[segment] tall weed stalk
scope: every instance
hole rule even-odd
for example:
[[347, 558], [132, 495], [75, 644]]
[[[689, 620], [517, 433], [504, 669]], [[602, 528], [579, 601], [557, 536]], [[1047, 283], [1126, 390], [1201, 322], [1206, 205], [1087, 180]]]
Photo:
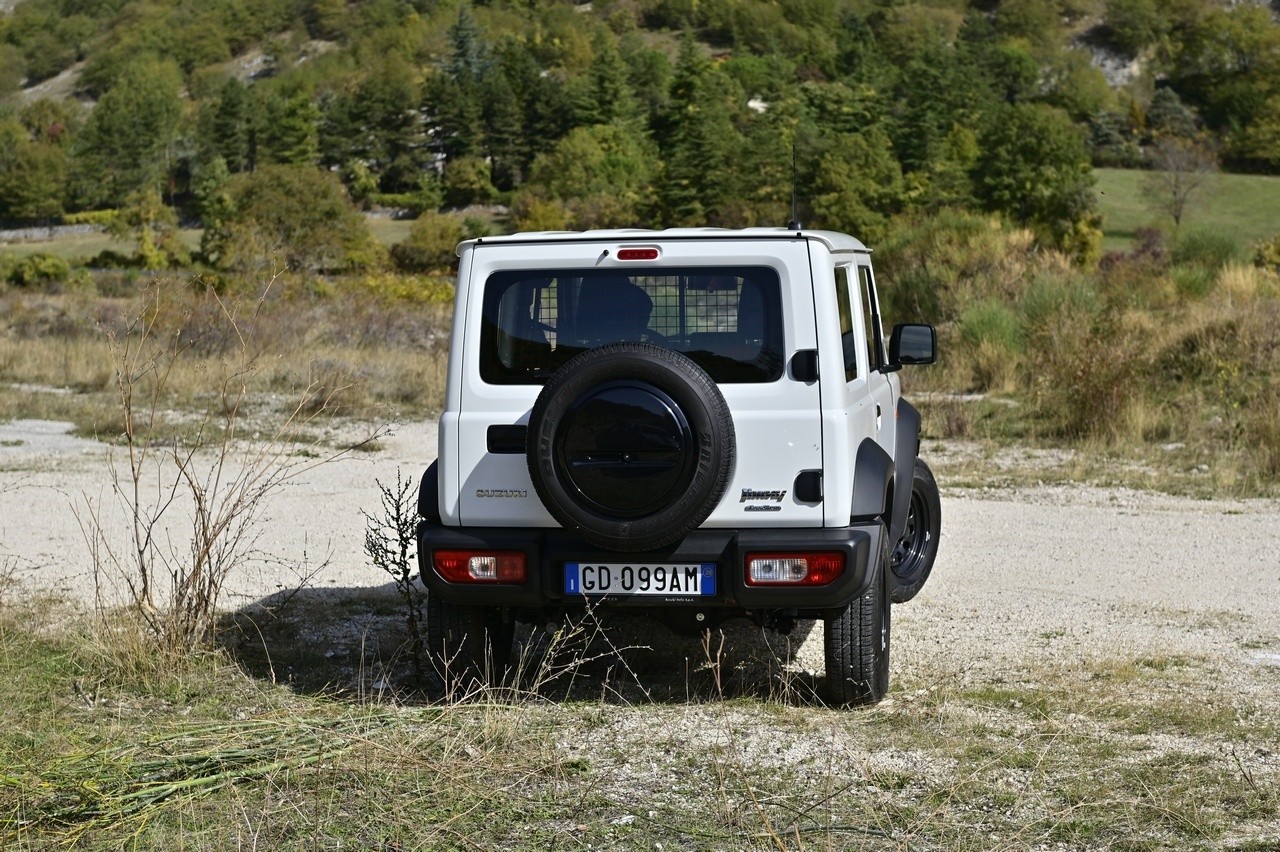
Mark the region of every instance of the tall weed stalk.
[[[268, 422], [250, 416], [251, 392], [264, 364], [261, 352], [237, 314], [239, 305], [226, 302], [215, 293], [193, 294], [185, 284], [161, 281], [149, 289], [141, 311], [120, 330], [107, 333], [121, 420], [120, 448], [110, 459], [111, 495], [128, 528], [122, 545], [107, 507], [87, 497], [80, 525], [91, 550], [101, 610], [112, 602], [103, 594], [108, 580], [120, 580], [146, 631], [164, 652], [183, 654], [202, 646], [213, 633], [220, 594], [231, 570], [253, 551], [258, 535], [256, 528], [269, 497], [303, 473], [348, 454], [354, 447], [327, 450], [314, 445], [298, 454], [296, 435], [326, 407], [313, 385], [306, 388], [287, 413]], [[161, 439], [175, 374], [204, 344], [204, 334], [216, 332], [232, 342], [208, 375], [207, 407], [186, 430]], [[193, 311], [217, 309], [219, 322], [204, 321], [207, 332], [188, 334]], [[271, 286], [270, 281], [252, 306], [253, 315], [260, 311]]]

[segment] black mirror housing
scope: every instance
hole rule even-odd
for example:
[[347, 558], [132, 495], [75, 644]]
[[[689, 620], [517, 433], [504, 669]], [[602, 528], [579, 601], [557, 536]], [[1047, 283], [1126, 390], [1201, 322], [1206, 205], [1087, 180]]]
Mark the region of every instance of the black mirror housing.
[[889, 363], [894, 369], [907, 365], [919, 365], [936, 363], [937, 357], [937, 341], [935, 327], [927, 324], [898, 324], [893, 327], [890, 340], [889, 351]]

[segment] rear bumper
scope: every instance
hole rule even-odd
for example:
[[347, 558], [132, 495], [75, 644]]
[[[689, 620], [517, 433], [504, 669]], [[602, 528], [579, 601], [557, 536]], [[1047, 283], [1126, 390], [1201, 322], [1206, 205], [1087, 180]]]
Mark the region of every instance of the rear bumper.
[[[865, 593], [870, 585], [872, 566], [887, 532], [880, 522], [835, 529], [798, 529], [698, 530], [672, 546], [642, 553], [620, 553], [599, 549], [559, 529], [446, 527], [423, 520], [418, 527], [418, 555], [422, 578], [431, 593], [454, 604], [503, 607], [525, 610], [558, 610], [600, 605], [636, 608], [760, 611], [783, 610], [806, 618], [844, 607]], [[564, 566], [566, 562], [648, 564], [715, 563], [717, 593], [707, 596], [662, 595], [586, 597], [564, 593]], [[797, 551], [839, 551], [845, 555], [845, 571], [831, 583], [816, 587], [748, 586], [745, 579], [745, 558], [749, 553]], [[432, 568], [435, 550], [516, 550], [524, 553], [528, 576], [523, 584], [467, 584], [448, 582]]]

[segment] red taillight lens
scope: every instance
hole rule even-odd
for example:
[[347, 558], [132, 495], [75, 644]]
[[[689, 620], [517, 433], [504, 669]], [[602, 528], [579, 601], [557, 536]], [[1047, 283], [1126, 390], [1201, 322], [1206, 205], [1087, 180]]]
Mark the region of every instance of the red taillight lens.
[[619, 261], [642, 261], [657, 260], [659, 256], [659, 249], [655, 247], [643, 247], [641, 248], [627, 248], [619, 249], [616, 256]]
[[753, 553], [746, 555], [746, 583], [753, 586], [770, 585], [785, 585], [816, 586], [828, 584], [838, 578], [845, 570], [845, 558], [843, 552], [805, 552]]
[[447, 581], [457, 583], [523, 583], [526, 578], [525, 554], [520, 551], [439, 550], [433, 553], [433, 564], [437, 573]]

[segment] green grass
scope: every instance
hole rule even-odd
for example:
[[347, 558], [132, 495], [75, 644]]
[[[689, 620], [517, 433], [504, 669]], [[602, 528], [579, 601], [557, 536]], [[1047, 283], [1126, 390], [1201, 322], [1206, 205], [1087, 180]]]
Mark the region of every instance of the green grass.
[[[128, 255], [136, 249], [133, 240], [118, 240], [103, 232], [83, 235], [61, 236], [56, 239], [0, 245], [0, 253], [20, 258], [39, 253], [51, 254], [71, 262], [84, 261], [107, 249]], [[390, 246], [405, 239], [412, 224], [411, 220], [398, 220], [383, 218], [371, 218], [366, 221], [374, 237], [383, 245]], [[182, 229], [180, 233], [183, 242], [191, 251], [199, 248], [203, 229]]]
[[373, 235], [382, 245], [389, 246], [404, 241], [408, 234], [413, 220], [404, 220], [385, 218], [370, 218], [366, 220]]
[[[64, 259], [70, 262], [85, 261], [106, 250], [128, 255], [135, 251], [136, 245], [133, 240], [118, 240], [105, 233], [95, 233], [82, 235], [62, 236], [48, 240], [0, 245], [0, 253], [20, 258], [36, 254], [50, 254]], [[196, 250], [199, 246], [203, 229], [181, 229], [179, 233], [182, 241], [188, 249]]]
[[[1183, 230], [1206, 230], [1230, 235], [1246, 246], [1258, 240], [1280, 234], [1280, 177], [1232, 174], [1221, 174], [1215, 180], [1216, 184], [1201, 202], [1192, 205], [1183, 220]], [[1096, 169], [1096, 190], [1103, 217], [1104, 250], [1124, 250], [1130, 248], [1136, 229], [1153, 226], [1171, 232], [1173, 224], [1169, 217], [1155, 213], [1141, 196], [1141, 183], [1144, 170]]]

